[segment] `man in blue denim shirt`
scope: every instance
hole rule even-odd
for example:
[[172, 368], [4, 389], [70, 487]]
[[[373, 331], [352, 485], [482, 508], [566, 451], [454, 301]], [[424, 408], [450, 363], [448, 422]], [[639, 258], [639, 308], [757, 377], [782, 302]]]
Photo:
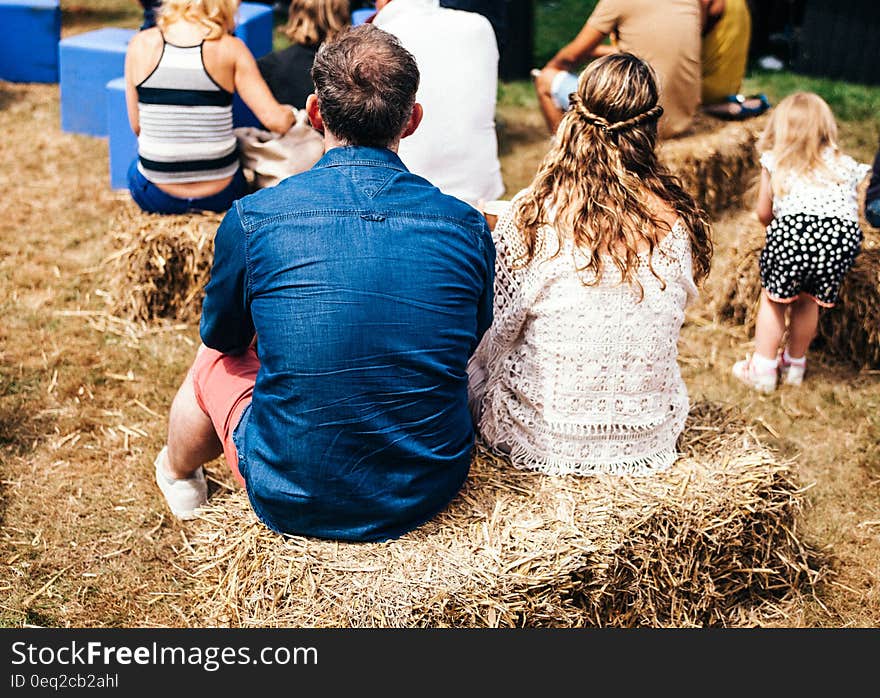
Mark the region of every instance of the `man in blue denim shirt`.
[[414, 102], [419, 76], [414, 59], [387, 33], [365, 24], [319, 50], [312, 72], [317, 92], [306, 103], [312, 124], [324, 133], [326, 155], [310, 170], [236, 202], [217, 231], [211, 280], [206, 289], [201, 322], [202, 347], [171, 408], [167, 446], [156, 458], [156, 479], [175, 516], [190, 519], [206, 500], [202, 465], [222, 453], [244, 484], [257, 516], [275, 531], [326, 538], [367, 541], [397, 537], [430, 519], [456, 495], [467, 475], [475, 436], [467, 403], [467, 362], [492, 319], [494, 248], [485, 220], [476, 209], [439, 191], [424, 179], [409, 173], [396, 154], [397, 143], [417, 128], [423, 110]]

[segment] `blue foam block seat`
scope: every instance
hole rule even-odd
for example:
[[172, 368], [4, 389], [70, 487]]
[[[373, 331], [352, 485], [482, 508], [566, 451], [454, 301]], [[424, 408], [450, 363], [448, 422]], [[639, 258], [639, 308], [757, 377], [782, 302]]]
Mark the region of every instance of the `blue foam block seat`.
[[129, 124], [125, 98], [125, 79], [121, 77], [109, 81], [106, 86], [107, 122], [107, 132], [109, 136], [109, 164], [111, 189], [127, 189], [127, 173], [130, 165], [137, 155], [137, 139]]
[[117, 28], [103, 28], [63, 39], [59, 44], [61, 126], [63, 131], [99, 136], [107, 136], [107, 119], [106, 86], [110, 80], [123, 76], [125, 56], [128, 43], [137, 30]]
[[[255, 58], [260, 58], [272, 51], [274, 26], [273, 13], [270, 5], [258, 3], [241, 2], [239, 8], [237, 16], [238, 20], [234, 33], [239, 38], [246, 44]], [[262, 125], [240, 97], [236, 93], [233, 103], [233, 120], [236, 127], [249, 126], [263, 129]]]
[[60, 39], [61, 15], [59, 0], [0, 0], [0, 26], [5, 34], [0, 45], [0, 79], [16, 82], [58, 83], [58, 43]]
[[273, 33], [274, 27], [272, 6], [266, 4], [249, 2], [241, 2], [238, 10], [236, 27], [233, 33], [246, 44], [255, 58], [259, 58], [271, 52], [273, 44]]
[[355, 10], [351, 13], [351, 22], [352, 26], [357, 26], [366, 23], [367, 20], [378, 11], [373, 7], [366, 7]]

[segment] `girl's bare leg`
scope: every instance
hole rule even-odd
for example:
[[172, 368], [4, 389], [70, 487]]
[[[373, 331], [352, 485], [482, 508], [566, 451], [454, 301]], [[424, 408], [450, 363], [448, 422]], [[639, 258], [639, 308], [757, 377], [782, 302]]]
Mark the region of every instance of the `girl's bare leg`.
[[805, 294], [801, 294], [791, 307], [789, 340], [788, 345], [788, 354], [793, 358], [803, 358], [817, 332], [819, 316], [819, 306], [814, 299]]
[[788, 305], [770, 300], [762, 291], [756, 322], [755, 339], [755, 352], [765, 359], [776, 360], [778, 352], [785, 330], [785, 315]]

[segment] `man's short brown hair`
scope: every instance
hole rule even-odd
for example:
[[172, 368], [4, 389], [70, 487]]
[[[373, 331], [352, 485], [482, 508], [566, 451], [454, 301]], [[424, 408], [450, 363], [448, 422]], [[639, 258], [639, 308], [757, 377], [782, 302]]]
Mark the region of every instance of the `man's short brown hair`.
[[324, 125], [333, 135], [347, 144], [375, 147], [386, 147], [400, 136], [410, 116], [419, 84], [419, 71], [414, 57], [390, 34], [370, 24], [364, 24], [341, 34], [336, 40], [322, 45], [317, 54], [312, 69], [312, 76]]

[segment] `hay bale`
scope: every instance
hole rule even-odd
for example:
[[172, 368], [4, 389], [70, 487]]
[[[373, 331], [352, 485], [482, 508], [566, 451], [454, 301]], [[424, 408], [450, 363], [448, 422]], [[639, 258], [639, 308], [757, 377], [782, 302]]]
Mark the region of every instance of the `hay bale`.
[[[732, 259], [728, 261], [727, 275], [720, 283], [719, 301], [716, 311], [720, 319], [746, 327], [749, 333], [753, 334], [761, 288], [758, 261], [765, 242], [765, 227], [753, 216], [739, 216], [731, 223], [739, 227], [736, 244], [732, 251]], [[717, 230], [722, 226], [715, 226]]]
[[758, 442], [748, 426], [731, 410], [706, 403], [695, 406], [682, 442], [683, 457], [671, 470], [650, 478], [616, 477], [553, 477], [517, 470], [481, 449], [476, 456], [467, 484], [447, 510], [419, 529], [393, 541], [371, 544], [350, 544], [276, 535], [257, 522], [242, 491], [214, 501], [203, 513], [189, 555], [194, 566], [197, 607], [194, 623], [204, 625], [321, 627], [564, 626], [704, 626], [752, 622], [769, 603], [797, 599], [823, 576], [812, 551], [798, 536], [802, 494], [790, 463], [782, 462]]
[[199, 319], [205, 283], [209, 280], [213, 254], [213, 239], [223, 214], [197, 213], [182, 215], [163, 215], [147, 214], [130, 207], [122, 210], [111, 224], [111, 233], [117, 250], [102, 262], [109, 275], [109, 284], [115, 295], [112, 300], [112, 312], [121, 317], [138, 321], [153, 321], [159, 319], [171, 319], [189, 323]]
[[[218, 214], [156, 215], [142, 213], [132, 205], [123, 209], [110, 226], [118, 250], [104, 261], [111, 275], [107, 282], [117, 293], [110, 311], [124, 319], [147, 322], [164, 319], [186, 322], [198, 321], [204, 286], [208, 282], [213, 252], [213, 238], [222, 216]], [[754, 143], [764, 122], [764, 117], [743, 122], [721, 122], [701, 114], [690, 135], [662, 143], [660, 150], [660, 158], [678, 176], [707, 212], [714, 213], [739, 204], [753, 184], [758, 169]], [[525, 156], [535, 158], [533, 166], [526, 169], [529, 180], [546, 148], [542, 145]], [[518, 170], [523, 170], [522, 163], [507, 163]]]
[[756, 183], [759, 166], [755, 143], [767, 120], [767, 115], [745, 121], [724, 122], [719, 128], [716, 120], [702, 114], [698, 119], [693, 135], [665, 141], [660, 145], [659, 156], [662, 162], [681, 179], [686, 190], [691, 193], [708, 214], [713, 214], [740, 205]]
[[[845, 278], [841, 288], [839, 302], [834, 308], [821, 311], [816, 345], [830, 354], [858, 367], [880, 368], [880, 235], [874, 232], [867, 232], [862, 249], [853, 267]], [[754, 223], [745, 229], [729, 274], [721, 290], [718, 317], [744, 327], [753, 335], [761, 288], [758, 261], [765, 239], [764, 227]]]
[[874, 239], [866, 241], [862, 252], [842, 285], [839, 306], [820, 315], [819, 336], [825, 348], [836, 356], [853, 363], [859, 367], [880, 368], [880, 241]]

